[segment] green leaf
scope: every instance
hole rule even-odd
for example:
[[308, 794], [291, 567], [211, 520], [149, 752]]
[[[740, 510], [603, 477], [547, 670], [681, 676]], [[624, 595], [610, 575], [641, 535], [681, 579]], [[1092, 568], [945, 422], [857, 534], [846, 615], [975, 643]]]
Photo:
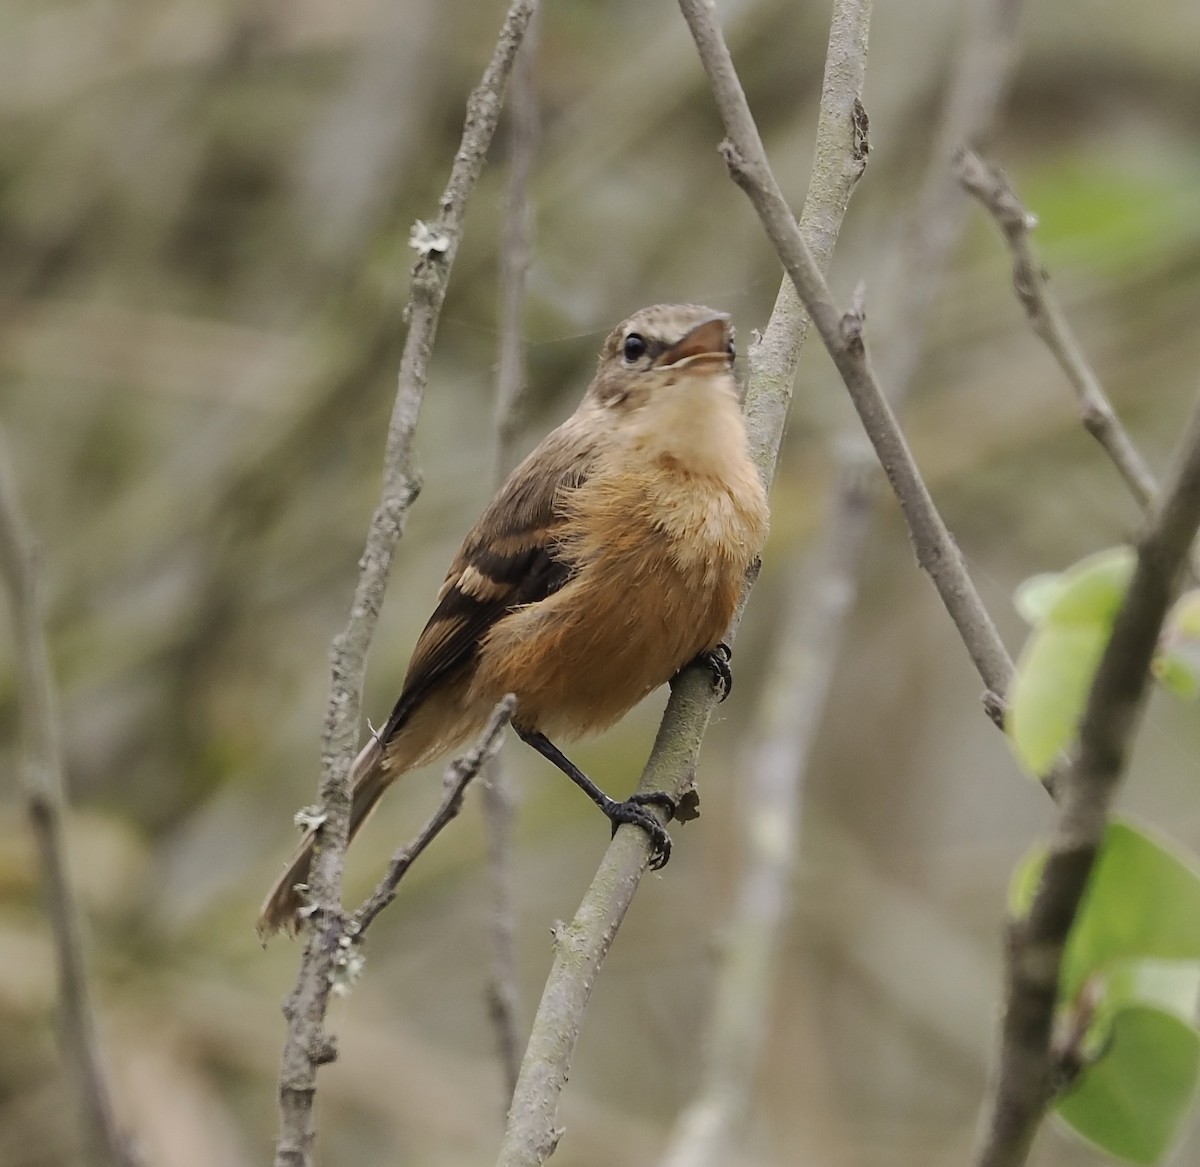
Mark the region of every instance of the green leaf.
[[1068, 943], [1061, 982], [1061, 997], [1071, 999], [1090, 975], [1107, 970], [1123, 959], [1200, 960], [1200, 875], [1194, 857], [1176, 852], [1128, 821], [1114, 821], [1110, 826]]
[[1066, 586], [1063, 573], [1044, 573], [1030, 577], [1019, 584], [1014, 593], [1014, 605], [1017, 611], [1028, 624], [1035, 626], [1043, 620]]
[[[1058, 998], [1064, 1016], [1084, 1010], [1093, 1014], [1081, 1049], [1096, 1057], [1056, 1108], [1061, 1117], [1085, 1139], [1111, 1154], [1139, 1164], [1159, 1164], [1174, 1145], [1194, 1099], [1200, 1077], [1200, 1037], [1192, 1026], [1200, 999], [1200, 873], [1195, 859], [1126, 820], [1111, 822], [1068, 940], [1060, 976]], [[1010, 886], [1009, 903], [1015, 915], [1026, 916], [1045, 863], [1045, 848], [1035, 848], [1019, 863]]]
[[[1022, 651], [1009, 700], [1005, 726], [1020, 764], [1036, 777], [1048, 772], [1060, 752], [1074, 740], [1095, 672], [1135, 565], [1135, 555], [1129, 547], [1120, 547], [1094, 555], [1071, 567], [1058, 578], [1057, 594], [1048, 598], [1044, 613]], [[1046, 599], [1047, 584], [1034, 591], [1034, 606]]]
[[1166, 622], [1166, 627], [1170, 633], [1189, 637], [1200, 641], [1200, 589], [1193, 589], [1181, 595], [1172, 608]]
[[1137, 959], [1117, 962], [1104, 976], [1101, 1009], [1108, 1017], [1101, 1016], [1097, 1019], [1106, 1026], [1120, 1010], [1133, 1005], [1153, 1007], [1172, 1014], [1190, 1026], [1194, 1023], [1200, 1003], [1200, 960]]
[[[1117, 975], [1121, 961], [1200, 961], [1200, 872], [1195, 857], [1151, 836], [1144, 829], [1125, 819], [1111, 822], [1068, 940], [1060, 978], [1059, 1000], [1072, 1002], [1090, 977]], [[1014, 916], [1024, 917], [1028, 912], [1046, 858], [1045, 848], [1033, 848], [1019, 863], [1010, 884], [1009, 903]], [[1139, 996], [1133, 999], [1162, 1003], [1162, 998]]]
[[1200, 1078], [1200, 1034], [1173, 1014], [1150, 1006], [1131, 1006], [1113, 1016], [1106, 1053], [1083, 1073], [1073, 1088], [1056, 1104], [1056, 1112], [1082, 1137], [1112, 1155], [1140, 1164], [1161, 1164], [1176, 1143], [1191, 1108]]
[[1200, 651], [1182, 652], [1174, 650], [1166, 650], [1152, 661], [1152, 671], [1159, 683], [1178, 699], [1188, 701], [1195, 700], [1200, 694]]
[[1193, 590], [1181, 596], [1172, 609], [1165, 622], [1159, 652], [1152, 665], [1153, 674], [1173, 695], [1186, 700], [1193, 700], [1200, 696], [1200, 590]]

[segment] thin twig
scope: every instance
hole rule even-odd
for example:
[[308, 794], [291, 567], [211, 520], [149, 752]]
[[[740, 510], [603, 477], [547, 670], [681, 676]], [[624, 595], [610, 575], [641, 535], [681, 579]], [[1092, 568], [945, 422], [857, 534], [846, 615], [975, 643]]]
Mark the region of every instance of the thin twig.
[[749, 776], [737, 799], [742, 812], [743, 871], [729, 920], [720, 931], [723, 957], [713, 1006], [700, 1087], [678, 1121], [661, 1167], [713, 1167], [726, 1162], [744, 1115], [765, 1028], [780, 927], [786, 915], [798, 836], [805, 764], [814, 740], [837, 659], [841, 632], [856, 595], [858, 567], [870, 527], [874, 463], [869, 452], [848, 446], [826, 524], [825, 535], [810, 577], [797, 562], [790, 571], [793, 587], [785, 605], [774, 661], [764, 685], [762, 703], [750, 736], [755, 745], [740, 770]]
[[[510, 134], [508, 204], [501, 250], [500, 331], [496, 389], [496, 485], [501, 485], [516, 463], [516, 439], [525, 414], [526, 372], [522, 343], [526, 286], [531, 257], [531, 216], [528, 187], [539, 136], [539, 115], [534, 71], [538, 21], [534, 17], [515, 63], [510, 96]], [[521, 1055], [516, 966], [512, 825], [514, 797], [511, 778], [498, 752], [485, 767], [484, 812], [488, 844], [488, 872], [491, 895], [491, 966], [487, 993], [488, 1015], [494, 1027], [504, 1080], [505, 1112], [515, 1088]]]
[[1081, 411], [1083, 426], [1107, 453], [1143, 510], [1148, 510], [1157, 494], [1157, 482], [1120, 422], [1048, 283], [1048, 275], [1032, 245], [1031, 234], [1038, 222], [1021, 201], [1003, 172], [971, 150], [962, 150], [957, 159], [957, 177], [962, 186], [982, 204], [999, 226], [1013, 255], [1013, 286], [1035, 333], [1045, 343], [1074, 389]]
[[414, 227], [413, 244], [418, 249], [407, 312], [408, 330], [401, 359], [398, 388], [387, 438], [382, 499], [372, 518], [348, 624], [333, 642], [331, 691], [322, 739], [321, 803], [326, 816], [309, 879], [314, 912], [310, 920], [296, 986], [283, 1007], [288, 1024], [279, 1085], [281, 1129], [275, 1157], [276, 1167], [309, 1167], [313, 1161], [315, 1085], [318, 1066], [332, 1057], [332, 1047], [323, 1026], [344, 923], [341, 892], [350, 807], [349, 776], [358, 737], [366, 660], [394, 554], [419, 485], [411, 466], [411, 449], [441, 307], [461, 236], [467, 203], [481, 171], [498, 120], [504, 88], [537, 0], [513, 0], [483, 79], [468, 99], [464, 130], [435, 221]]
[[515, 949], [516, 922], [512, 851], [514, 797], [512, 780], [498, 752], [486, 765], [484, 777], [484, 809], [487, 838], [487, 861], [491, 900], [489, 927], [492, 949], [490, 970], [486, 992], [487, 1013], [494, 1029], [504, 1086], [504, 1114], [514, 1091], [521, 1058], [519, 999]]
[[[644, 832], [618, 830], [572, 922], [554, 928], [555, 956], [531, 1031], [498, 1160], [499, 1167], [536, 1167], [551, 1155], [562, 1133], [557, 1127], [558, 1104], [592, 987], [649, 861], [649, 841]], [[813, 174], [801, 218], [801, 230], [827, 265], [849, 200], [867, 160], [866, 117], [860, 101], [865, 68], [868, 4], [838, 6], [839, 17], [830, 37], [837, 80], [823, 94]], [[765, 480], [772, 480], [807, 322], [785, 280], [761, 340], [750, 348], [750, 381], [745, 405], [751, 450]], [[639, 782], [639, 792], [668, 791], [678, 799], [693, 783], [701, 742], [715, 702], [711, 679], [703, 669], [689, 669], [675, 683], [650, 756]], [[758, 570], [753, 569], [744, 589], [730, 641]]]
[[1106, 831], [1111, 807], [1143, 708], [1150, 678], [1149, 668], [1167, 610], [1176, 590], [1200, 521], [1200, 404], [1177, 451], [1160, 502], [1155, 505], [1139, 543], [1136, 568], [1092, 685], [1079, 733], [1078, 749], [1060, 784], [1060, 812], [1028, 917], [1009, 923], [1008, 983], [999, 1057], [973, 1161], [978, 1167], [1019, 1167], [1025, 1162], [1044, 1111], [1053, 1099], [1055, 1068], [1050, 1039], [1065, 944]]
[[679, 0], [710, 80], [728, 136], [720, 148], [733, 178], [750, 199], [848, 389], [872, 445], [898, 499], [911, 532], [918, 562], [931, 578], [988, 690], [1001, 695], [1008, 691], [1014, 666], [968, 573], [962, 555], [937, 510], [871, 366], [863, 336], [864, 314], [860, 303], [844, 314], [837, 309], [824, 277], [794, 219], [772, 171], [720, 29], [711, 0]]
[[357, 943], [380, 912], [394, 900], [399, 883], [415, 861], [444, 828], [459, 814], [466, 788], [501, 747], [504, 732], [516, 707], [516, 698], [508, 693], [495, 707], [485, 727], [470, 750], [450, 764], [443, 776], [443, 800], [411, 842], [397, 850], [390, 861], [387, 871], [375, 889], [351, 917], [345, 929], [345, 939]]
[[5, 441], [0, 437], [0, 567], [9, 599], [16, 649], [16, 671], [21, 733], [20, 772], [28, 814], [36, 837], [57, 966], [61, 1043], [76, 1098], [83, 1143], [89, 1162], [116, 1167], [133, 1167], [137, 1159], [118, 1125], [104, 1069], [89, 988], [81, 922], [64, 834], [67, 802], [61, 754], [56, 694], [45, 635], [40, 576], [36, 550], [18, 496]]

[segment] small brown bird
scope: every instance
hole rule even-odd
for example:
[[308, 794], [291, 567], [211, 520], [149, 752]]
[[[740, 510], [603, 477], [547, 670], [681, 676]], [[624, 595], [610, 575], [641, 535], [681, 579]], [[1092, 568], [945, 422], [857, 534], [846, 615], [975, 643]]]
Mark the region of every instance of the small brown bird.
[[[764, 543], [769, 518], [764, 487], [750, 457], [733, 371], [733, 332], [728, 316], [697, 305], [660, 305], [641, 310], [611, 332], [600, 354], [598, 371], [578, 409], [517, 467], [466, 537], [440, 589], [437, 606], [417, 642], [398, 701], [387, 723], [362, 750], [353, 767], [352, 838], [387, 787], [402, 774], [455, 748], [481, 730], [496, 702], [507, 692], [516, 694], [515, 732], [586, 791], [614, 824], [634, 823], [646, 830], [654, 843], [656, 867], [669, 857], [670, 840], [644, 802], [671, 803], [665, 795], [615, 801], [596, 786], [552, 742], [604, 729], [691, 662], [702, 657], [728, 685], [727, 655], [717, 653], [732, 617], [745, 573]], [[261, 933], [295, 925], [315, 840], [310, 832], [266, 899], [258, 922]]]

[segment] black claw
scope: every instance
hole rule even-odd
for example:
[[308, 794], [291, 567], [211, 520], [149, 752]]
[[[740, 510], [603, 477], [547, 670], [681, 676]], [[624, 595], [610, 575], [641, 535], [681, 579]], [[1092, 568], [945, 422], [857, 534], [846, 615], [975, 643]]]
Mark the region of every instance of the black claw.
[[710, 650], [700, 653], [693, 663], [709, 668], [713, 675], [714, 689], [719, 693], [719, 702], [724, 702], [732, 691], [733, 679], [730, 663], [732, 653], [730, 647], [723, 641]]
[[643, 805], [659, 805], [667, 809], [670, 816], [674, 810], [674, 800], [664, 792], [651, 792], [632, 796], [622, 802], [614, 802], [603, 808], [611, 822], [614, 836], [619, 826], [628, 823], [641, 827], [651, 839], [652, 851], [649, 865], [652, 870], [660, 870], [669, 862], [672, 846], [670, 836], [654, 817], [643, 809]]
[[636, 793], [630, 796], [626, 801], [640, 805], [653, 805], [661, 807], [667, 811], [668, 822], [675, 817], [677, 806], [676, 800], [667, 791], [651, 791]]

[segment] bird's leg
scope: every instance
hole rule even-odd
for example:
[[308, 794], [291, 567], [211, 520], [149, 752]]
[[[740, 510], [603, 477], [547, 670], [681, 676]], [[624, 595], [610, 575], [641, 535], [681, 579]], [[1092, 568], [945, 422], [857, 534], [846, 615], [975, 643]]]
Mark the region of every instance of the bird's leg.
[[[701, 666], [709, 669], [712, 673], [714, 690], [719, 694], [719, 701], [723, 702], [732, 690], [733, 679], [730, 663], [732, 653], [728, 644], [721, 642], [713, 648], [700, 653], [684, 667]], [[682, 668], [671, 681], [672, 684], [684, 670]]]
[[612, 799], [540, 732], [527, 731], [514, 726], [520, 738], [547, 759], [583, 790], [611, 821], [614, 835], [620, 824], [631, 823], [640, 827], [649, 835], [653, 848], [649, 866], [655, 870], [662, 868], [669, 859], [672, 845], [670, 837], [658, 821], [642, 807], [646, 804], [660, 805], [667, 809], [669, 818], [674, 812], [675, 802], [667, 792], [650, 792], [634, 795], [622, 802]]

